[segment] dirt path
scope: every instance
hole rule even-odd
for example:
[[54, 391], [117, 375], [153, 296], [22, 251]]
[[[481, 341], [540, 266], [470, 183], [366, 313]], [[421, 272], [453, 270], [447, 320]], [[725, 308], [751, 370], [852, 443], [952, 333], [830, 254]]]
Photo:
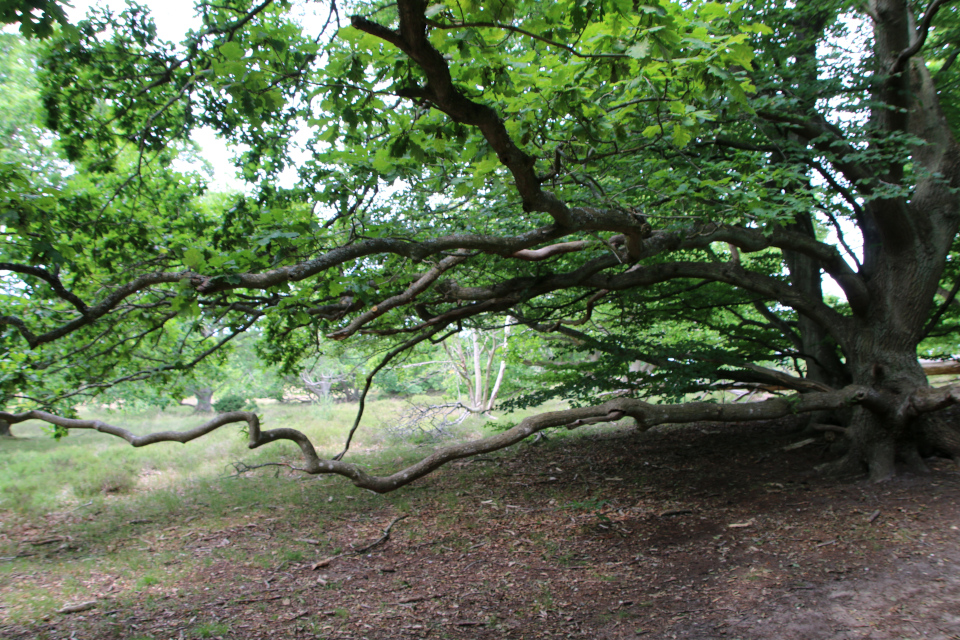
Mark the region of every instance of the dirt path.
[[[91, 594], [100, 601], [94, 610], [0, 628], [2, 638], [317, 638], [595, 638], [891, 639], [912, 638], [960, 639], [960, 473], [950, 461], [936, 460], [931, 478], [904, 476], [883, 485], [820, 479], [809, 472], [824, 454], [821, 443], [784, 451], [784, 447], [801, 440], [786, 424], [758, 424], [727, 427], [705, 424], [639, 434], [630, 430], [524, 448], [494, 459], [463, 462], [409, 489], [403, 504], [358, 511], [319, 526], [309, 510], [262, 513], [234, 526], [183, 537], [150, 537], [153, 546], [199, 567], [176, 584], [135, 589], [111, 576], [91, 580]], [[347, 550], [378, 540], [385, 526], [402, 513], [388, 541], [359, 556], [344, 556], [317, 567], [320, 556], [265, 565], [251, 560], [270, 556], [278, 540], [322, 538], [325, 544]], [[17, 578], [0, 587], [1, 599], [11, 607], [17, 596]], [[323, 493], [318, 489], [313, 514], [323, 509]]]

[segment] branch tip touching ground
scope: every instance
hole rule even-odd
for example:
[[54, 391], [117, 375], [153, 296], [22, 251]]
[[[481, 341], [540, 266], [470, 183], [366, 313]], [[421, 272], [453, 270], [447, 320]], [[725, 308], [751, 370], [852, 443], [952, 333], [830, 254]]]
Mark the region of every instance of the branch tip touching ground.
[[[204, 424], [183, 432], [170, 431], [138, 436], [124, 429], [95, 420], [70, 419], [40, 411], [32, 411], [16, 414], [0, 412], [0, 419], [13, 424], [35, 419], [70, 429], [89, 429], [123, 438], [136, 447], [159, 442], [188, 442], [228, 424], [246, 421], [248, 429], [248, 447], [254, 449], [277, 440], [289, 440], [299, 445], [305, 463], [302, 468], [284, 463], [268, 463], [260, 466], [283, 466], [309, 474], [336, 474], [350, 479], [355, 486], [379, 493], [389, 492], [411, 483], [451, 461], [505, 449], [549, 428], [570, 428], [633, 417], [640, 429], [646, 430], [660, 424], [681, 424], [704, 421], [737, 422], [774, 419], [796, 414], [847, 407], [856, 403], [880, 411], [888, 410], [885, 399], [871, 388], [852, 385], [836, 391], [780, 397], [752, 403], [731, 403], [693, 402], [676, 405], [653, 405], [634, 398], [618, 397], [598, 405], [547, 412], [527, 417], [510, 429], [482, 439], [442, 447], [415, 463], [388, 476], [372, 476], [359, 465], [335, 459], [321, 459], [308, 437], [296, 429], [282, 428], [261, 431], [259, 419], [255, 413], [242, 411], [223, 413]], [[910, 411], [915, 415], [935, 411], [960, 402], [960, 384], [945, 387], [919, 389], [910, 399]], [[257, 465], [244, 465], [244, 469], [254, 469]]]

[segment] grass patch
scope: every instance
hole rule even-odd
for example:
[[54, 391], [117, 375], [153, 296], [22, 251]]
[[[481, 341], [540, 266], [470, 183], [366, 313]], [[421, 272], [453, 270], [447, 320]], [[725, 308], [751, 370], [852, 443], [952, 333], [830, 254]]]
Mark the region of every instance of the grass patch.
[[161, 582], [161, 578], [149, 573], [144, 575], [137, 579], [136, 584], [136, 589], [144, 589], [157, 584]]
[[[43, 423], [31, 421], [16, 425], [17, 437], [0, 442], [0, 510], [36, 515], [89, 503], [96, 508], [105, 503], [123, 502], [151, 512], [175, 510], [188, 486], [204, 496], [202, 504], [191, 505], [212, 512], [258, 501], [264, 488], [244, 481], [225, 483], [224, 479], [236, 473], [231, 463], [239, 460], [251, 464], [276, 461], [299, 462], [300, 452], [296, 445], [285, 440], [251, 451], [240, 425], [229, 425], [188, 444], [163, 443], [135, 449], [116, 437], [91, 431], [75, 430], [58, 442], [51, 439]], [[356, 409], [354, 404], [270, 404], [259, 411], [264, 428], [289, 427], [307, 434], [322, 455], [331, 456], [340, 450]], [[389, 471], [422, 457], [425, 452], [405, 442], [395, 441], [379, 425], [389, 423], [405, 404], [397, 399], [370, 402], [363, 425], [358, 431], [347, 459], [368, 465], [375, 472]], [[165, 410], [152, 409], [133, 413], [117, 412], [96, 408], [80, 407], [82, 417], [102, 420], [140, 434], [166, 430], [185, 430], [203, 423], [212, 416], [194, 414], [190, 407], [172, 407]], [[459, 438], [472, 439], [483, 435], [484, 420], [467, 420], [458, 431]], [[282, 485], [290, 483], [283, 470], [276, 468], [256, 472], [259, 479], [275, 475]], [[347, 506], [333, 501], [332, 509]], [[134, 500], [116, 500], [130, 495]]]
[[[357, 539], [338, 539], [330, 534], [343, 519], [383, 509], [403, 513], [424, 498], [437, 499], [452, 511], [464, 500], [456, 488], [441, 496], [428, 480], [386, 496], [358, 490], [343, 477], [307, 476], [277, 466], [237, 475], [231, 461], [300, 463], [300, 451], [293, 443], [281, 442], [250, 451], [239, 425], [228, 426], [188, 444], [164, 443], [136, 449], [118, 438], [91, 431], [75, 431], [55, 442], [39, 422], [16, 424], [16, 437], [0, 442], [0, 555], [12, 559], [0, 564], [0, 603], [5, 623], [28, 623], [55, 615], [65, 603], [107, 597], [151, 607], [201, 575], [227, 565], [248, 567], [252, 573], [339, 554]], [[329, 403], [314, 405], [267, 404], [260, 410], [263, 428], [288, 427], [305, 432], [323, 457], [339, 452], [354, 416], [355, 406]], [[398, 440], [378, 426], [362, 426], [347, 457], [377, 474], [390, 473], [428, 455], [430, 448]], [[138, 434], [195, 427], [211, 417], [194, 414], [190, 406], [125, 413], [81, 407], [79, 414], [122, 427]], [[377, 400], [369, 404], [366, 425], [386, 423], [402, 410], [401, 400]], [[474, 418], [457, 427], [457, 440], [475, 440], [493, 431], [497, 422]], [[237, 631], [215, 620], [189, 627], [190, 637], [225, 637]], [[459, 469], [465, 489], [499, 468], [488, 461]], [[458, 553], [469, 550], [471, 541], [466, 538], [444, 542]], [[342, 591], [345, 583], [337, 578], [320, 585], [325, 590]], [[237, 546], [249, 526], [264, 534]], [[413, 538], [426, 535], [420, 531], [400, 529], [394, 535]], [[476, 517], [459, 515], [470, 521], [461, 525], [472, 530]], [[318, 545], [306, 547], [300, 538], [318, 540]], [[34, 545], [33, 541], [52, 537], [58, 540]], [[363, 534], [375, 540], [378, 529]], [[272, 521], [281, 529], [271, 534]], [[347, 617], [346, 608], [334, 617]], [[511, 418], [522, 419], [529, 411]]]
[[213, 638], [226, 636], [230, 631], [230, 625], [222, 622], [209, 622], [198, 625], [192, 629], [192, 636], [199, 638]]

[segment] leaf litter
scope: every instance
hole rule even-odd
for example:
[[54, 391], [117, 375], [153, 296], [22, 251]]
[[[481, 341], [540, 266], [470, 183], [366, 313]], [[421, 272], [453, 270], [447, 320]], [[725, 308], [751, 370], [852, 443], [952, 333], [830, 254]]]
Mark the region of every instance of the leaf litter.
[[[70, 529], [78, 516], [56, 516], [3, 531], [8, 572], [0, 588], [0, 636], [12, 640], [40, 638], [474, 638], [735, 638], [832, 639], [957, 638], [960, 631], [960, 474], [952, 461], [932, 460], [930, 477], [904, 476], [877, 486], [860, 478], [826, 479], [809, 472], [825, 458], [822, 446], [783, 449], [796, 440], [795, 423], [781, 422], [725, 426], [708, 424], [661, 428], [644, 433], [622, 428], [517, 448], [493, 459], [493, 465], [456, 465], [405, 489], [396, 501], [363, 500], [343, 517], [323, 518], [327, 495], [320, 489], [300, 509], [261, 510], [246, 521], [204, 531], [202, 513], [187, 532], [174, 517], [137, 524], [138, 542], [109, 551], [88, 540], [66, 549], [36, 543], [48, 538], [79, 539]], [[80, 611], [56, 571], [61, 553], [74, 558], [126, 552], [144, 542], [184, 570], [157, 585], [146, 585], [91, 570]], [[51, 613], [30, 621], [10, 617], [25, 592], [39, 588], [55, 601]], [[557, 479], [547, 484], [518, 479], [540, 475]]]

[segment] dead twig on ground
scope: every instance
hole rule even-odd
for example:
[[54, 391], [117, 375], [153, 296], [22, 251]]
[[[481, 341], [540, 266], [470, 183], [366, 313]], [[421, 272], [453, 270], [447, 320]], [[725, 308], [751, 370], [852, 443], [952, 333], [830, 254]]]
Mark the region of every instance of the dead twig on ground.
[[343, 557], [360, 555], [379, 545], [384, 543], [389, 540], [391, 531], [395, 524], [401, 520], [406, 519], [408, 515], [403, 515], [395, 518], [388, 525], [384, 530], [380, 538], [372, 543], [358, 549], [356, 549], [320, 560], [312, 565], [312, 570], [316, 570], [327, 566], [335, 560]]

